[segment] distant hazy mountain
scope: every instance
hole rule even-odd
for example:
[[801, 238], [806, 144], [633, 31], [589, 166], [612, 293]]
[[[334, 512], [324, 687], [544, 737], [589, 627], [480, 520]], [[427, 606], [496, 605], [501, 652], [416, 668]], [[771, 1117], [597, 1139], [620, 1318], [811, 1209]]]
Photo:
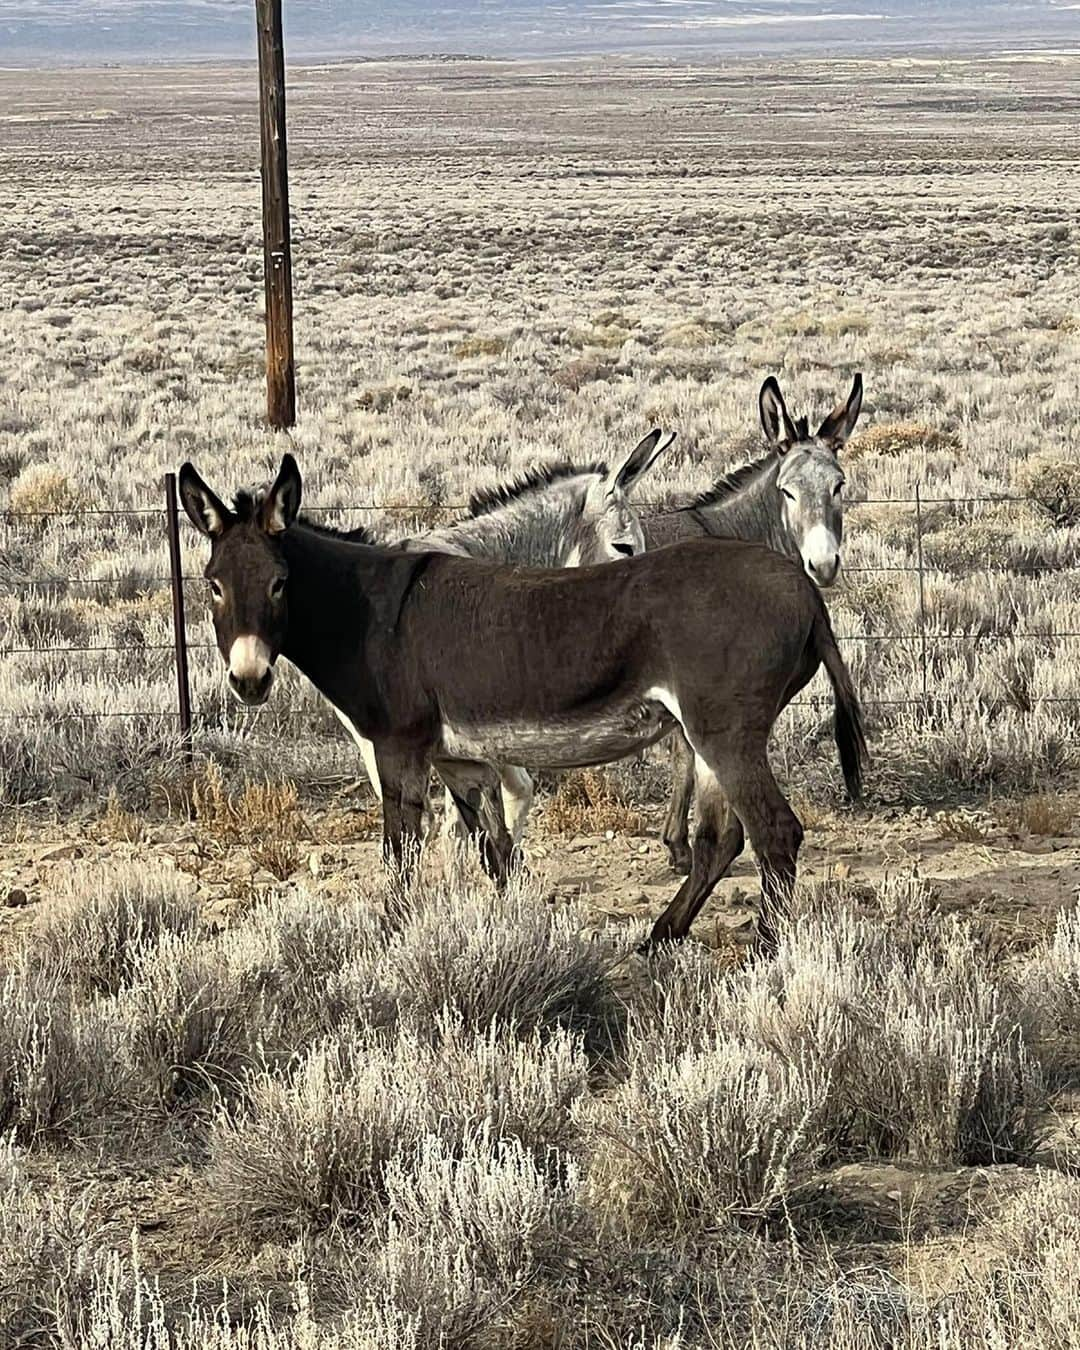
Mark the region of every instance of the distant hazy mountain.
[[[607, 51], [724, 51], [863, 50], [919, 45], [1051, 45], [1080, 38], [1080, 2], [1060, 0], [834, 0], [539, 0], [283, 0], [289, 56], [374, 56], [398, 53], [550, 54]], [[0, 64], [238, 56], [252, 53], [253, 0], [0, 0]]]

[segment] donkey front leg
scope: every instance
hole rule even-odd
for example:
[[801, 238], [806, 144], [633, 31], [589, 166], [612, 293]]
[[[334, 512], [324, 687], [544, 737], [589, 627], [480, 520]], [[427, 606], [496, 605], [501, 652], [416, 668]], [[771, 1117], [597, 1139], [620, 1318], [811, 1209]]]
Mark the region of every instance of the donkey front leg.
[[376, 747], [377, 769], [382, 788], [383, 820], [383, 860], [407, 881], [411, 878], [418, 861], [422, 836], [424, 811], [427, 800], [429, 765], [425, 758]]
[[663, 840], [668, 849], [672, 868], [677, 874], [687, 875], [691, 872], [692, 856], [689, 840], [689, 813], [694, 794], [695, 776], [695, 756], [682, 731], [677, 729], [671, 739], [672, 793], [663, 833]]

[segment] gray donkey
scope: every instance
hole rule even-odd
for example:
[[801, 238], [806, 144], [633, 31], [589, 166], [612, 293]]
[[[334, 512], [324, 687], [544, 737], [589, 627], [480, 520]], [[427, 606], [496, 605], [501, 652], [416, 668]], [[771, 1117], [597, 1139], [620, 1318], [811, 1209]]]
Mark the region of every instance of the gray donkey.
[[[709, 490], [686, 505], [643, 517], [645, 540], [649, 550], [679, 541], [709, 536], [759, 542], [801, 564], [810, 578], [822, 589], [832, 585], [840, 572], [844, 474], [837, 455], [853, 431], [862, 405], [862, 375], [856, 373], [849, 399], [835, 408], [811, 437], [807, 418], [791, 419], [775, 377], [766, 378], [759, 395], [760, 418], [770, 449], [767, 455], [720, 478]], [[688, 819], [694, 792], [694, 755], [685, 739], [677, 733], [672, 742], [673, 792], [663, 836], [675, 872], [687, 875], [691, 864]]]
[[[636, 485], [676, 437], [654, 429], [612, 469], [602, 463], [575, 465], [564, 463], [537, 467], [519, 479], [473, 495], [467, 518], [397, 542], [395, 547], [411, 553], [432, 551], [528, 567], [559, 569], [594, 565], [641, 553], [646, 548], [641, 524], [629, 498]], [[525, 770], [512, 765], [499, 766], [501, 805], [513, 844], [519, 844], [533, 797], [533, 780]], [[360, 734], [338, 707], [334, 709], [358, 745], [370, 782], [381, 801], [381, 787], [372, 742]], [[447, 827], [465, 828], [448, 788], [445, 819]], [[363, 529], [349, 532], [351, 541], [370, 544], [380, 542]]]

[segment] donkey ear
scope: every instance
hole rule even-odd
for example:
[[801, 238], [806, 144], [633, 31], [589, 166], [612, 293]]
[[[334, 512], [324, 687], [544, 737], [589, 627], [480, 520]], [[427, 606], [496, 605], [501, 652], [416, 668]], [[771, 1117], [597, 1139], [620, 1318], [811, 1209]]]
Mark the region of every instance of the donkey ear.
[[260, 513], [260, 524], [265, 531], [272, 534], [282, 533], [295, 521], [300, 508], [302, 485], [300, 472], [297, 464], [291, 453], [285, 453], [277, 477], [263, 500]]
[[207, 485], [190, 462], [185, 462], [179, 472], [178, 483], [180, 498], [185, 511], [195, 528], [208, 537], [220, 536], [233, 519], [233, 514]]
[[621, 464], [609, 474], [609, 484], [611, 489], [618, 489], [625, 493], [629, 493], [640, 479], [651, 467], [656, 460], [674, 441], [676, 433], [672, 432], [666, 434], [658, 429], [652, 431], [635, 447]]
[[817, 434], [820, 439], [830, 442], [835, 449], [839, 450], [849, 438], [855, 426], [862, 405], [863, 385], [861, 373], [856, 373], [851, 392], [846, 402], [837, 406], [823, 422]]
[[776, 378], [770, 375], [764, 382], [759, 393], [759, 408], [761, 423], [766, 437], [770, 445], [776, 448], [794, 443], [798, 438], [795, 426], [790, 417]]

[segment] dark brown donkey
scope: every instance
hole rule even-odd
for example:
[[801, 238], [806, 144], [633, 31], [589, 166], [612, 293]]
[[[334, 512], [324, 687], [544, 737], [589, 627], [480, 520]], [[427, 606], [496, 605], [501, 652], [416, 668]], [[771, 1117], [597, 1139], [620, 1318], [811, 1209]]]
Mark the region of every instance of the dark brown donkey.
[[794, 884], [802, 827], [776, 784], [765, 753], [770, 730], [780, 711], [824, 663], [835, 691], [837, 744], [849, 792], [858, 794], [865, 751], [860, 710], [819, 593], [799, 567], [760, 546], [715, 538], [690, 542], [595, 567], [558, 571], [523, 569], [435, 553], [409, 554], [349, 541], [298, 519], [302, 481], [295, 460], [287, 454], [272, 486], [226, 507], [188, 463], [180, 471], [181, 498], [192, 522], [212, 540], [207, 575], [217, 639], [234, 693], [248, 705], [266, 701], [279, 654], [297, 666], [374, 747], [383, 792], [385, 856], [407, 867], [419, 842], [430, 766], [444, 779], [491, 875], [503, 882], [514, 854], [497, 802], [498, 764], [564, 769], [613, 761], [681, 727], [695, 754], [699, 806], [691, 872], [654, 928], [649, 942], [683, 937], [717, 881], [743, 847], [745, 826], [761, 867], [763, 900], [757, 940], [768, 949], [776, 944], [771, 916], [783, 907]]

